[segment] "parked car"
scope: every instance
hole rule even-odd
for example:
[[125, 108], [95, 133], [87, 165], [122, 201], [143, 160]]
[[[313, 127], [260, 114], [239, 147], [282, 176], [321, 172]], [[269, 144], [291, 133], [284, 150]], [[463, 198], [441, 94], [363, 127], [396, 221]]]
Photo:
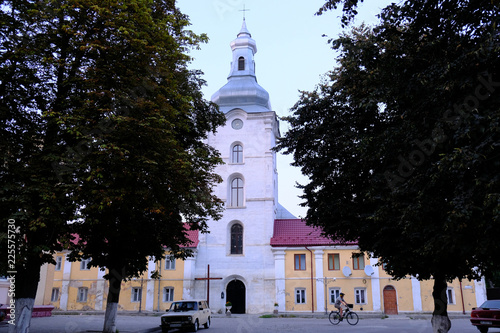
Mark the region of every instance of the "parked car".
[[477, 308], [473, 308], [471, 312], [471, 320], [472, 325], [476, 326], [481, 333], [487, 333], [490, 327], [500, 328], [500, 300], [488, 300], [481, 305], [481, 306]]
[[167, 312], [167, 313], [161, 316], [161, 328], [163, 333], [167, 333], [171, 329], [186, 329], [197, 332], [201, 324], [207, 329], [210, 327], [211, 319], [211, 312], [206, 300], [182, 300], [173, 302]]

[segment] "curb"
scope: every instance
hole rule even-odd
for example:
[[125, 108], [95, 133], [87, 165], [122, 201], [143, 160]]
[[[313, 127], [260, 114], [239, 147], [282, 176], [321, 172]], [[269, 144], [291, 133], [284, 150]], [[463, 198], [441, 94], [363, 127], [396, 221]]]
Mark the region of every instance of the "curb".
[[[416, 320], [430, 320], [432, 317], [432, 313], [401, 313], [397, 315], [386, 315], [380, 312], [356, 312], [360, 319], [370, 319], [393, 320], [409, 319]], [[327, 319], [329, 314], [322, 313], [288, 312], [282, 312], [277, 314], [271, 313], [249, 314], [232, 314], [231, 318], [250, 316], [276, 318], [308, 318]], [[87, 316], [93, 315], [100, 316], [105, 316], [105, 311], [52, 311], [52, 316], [64, 315]], [[119, 316], [142, 316], [159, 317], [165, 313], [162, 312], [155, 312], [145, 311], [141, 312], [131, 311], [120, 311], [116, 314]], [[448, 317], [451, 319], [470, 319], [470, 312], [465, 314], [459, 313], [448, 313]], [[212, 313], [211, 317], [218, 318], [228, 318], [225, 314]]]

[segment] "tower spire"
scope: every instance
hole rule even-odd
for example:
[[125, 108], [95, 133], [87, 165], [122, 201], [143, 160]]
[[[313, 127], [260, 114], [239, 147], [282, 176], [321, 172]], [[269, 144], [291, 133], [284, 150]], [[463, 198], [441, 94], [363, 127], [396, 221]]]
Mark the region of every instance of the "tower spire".
[[269, 99], [269, 95], [266, 90], [259, 85], [256, 78], [254, 56], [257, 52], [257, 48], [255, 40], [251, 38], [251, 35], [247, 28], [245, 18], [243, 21], [240, 31], [237, 35], [237, 38], [230, 43], [232, 54], [232, 61], [227, 83], [212, 96], [212, 101], [218, 104], [220, 108], [223, 112], [227, 112], [235, 108], [239, 108], [249, 112], [263, 112], [271, 110]]

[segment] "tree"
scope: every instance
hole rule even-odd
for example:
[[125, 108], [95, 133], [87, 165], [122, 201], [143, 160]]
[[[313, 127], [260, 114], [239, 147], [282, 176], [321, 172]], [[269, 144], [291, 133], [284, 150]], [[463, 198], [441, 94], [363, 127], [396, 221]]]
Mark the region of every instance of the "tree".
[[[57, 220], [47, 222], [47, 228], [54, 227], [54, 243], [44, 248], [28, 240], [24, 247], [36, 246], [31, 251], [51, 263], [52, 252], [63, 245], [72, 249], [71, 260], [91, 258], [90, 265], [107, 269], [110, 283], [103, 332], [113, 332], [121, 282], [146, 272], [148, 257], [163, 258], [167, 249], [180, 257], [190, 255], [180, 247], [189, 243], [185, 229], [207, 230], [206, 219], [220, 217], [221, 203], [212, 193], [212, 187], [221, 179], [212, 171], [221, 161], [217, 152], [204, 143], [207, 133], [223, 123], [225, 118], [215, 105], [204, 100], [200, 90], [204, 82], [200, 77], [201, 72], [186, 70], [190, 58], [186, 52], [207, 40], [205, 35], [198, 36], [186, 29], [190, 21], [175, 6], [175, 1], [150, 1], [142, 0], [126, 3], [115, 1], [46, 1], [5, 2], [1, 18], [16, 19], [24, 30], [2, 35], [2, 41], [9, 43], [20, 36], [24, 37], [10, 56], [18, 62], [4, 68], [14, 71], [21, 64], [31, 71], [18, 74], [24, 80], [18, 84], [19, 96], [5, 111], [13, 115], [11, 128], [5, 128], [4, 136], [18, 140], [22, 132], [24, 141], [43, 152], [30, 158], [37, 163], [22, 180], [26, 183], [30, 176], [44, 170], [50, 177], [47, 188], [61, 188], [60, 196], [46, 194], [33, 187], [34, 196], [49, 197], [37, 206], [30, 206], [35, 222], [40, 211], [53, 211], [48, 198], [59, 205], [68, 202], [68, 209], [57, 212], [58, 205], [53, 207]], [[28, 116], [34, 116], [33, 129], [45, 138], [42, 142], [23, 130], [15, 131], [12, 127]], [[28, 163], [21, 149], [13, 146], [13, 159], [24, 167]], [[11, 164], [2, 176], [7, 184], [13, 171]], [[38, 274], [42, 262], [36, 262], [29, 271]], [[42, 101], [37, 104], [28, 104], [35, 94]], [[22, 97], [24, 87], [33, 95]], [[35, 291], [38, 279], [32, 281], [31, 290]], [[22, 182], [17, 188], [27, 189]], [[8, 77], [6, 69], [2, 82]], [[69, 233], [78, 234], [74, 240]]]
[[[207, 217], [218, 218], [221, 202], [212, 195], [212, 186], [221, 180], [211, 171], [220, 161], [218, 153], [203, 142], [207, 133], [223, 123], [224, 119], [215, 106], [204, 101], [200, 91], [201, 82], [196, 74], [186, 70], [187, 57], [181, 52], [187, 46], [197, 44], [198, 38], [183, 31], [188, 20], [169, 2], [150, 5], [145, 1], [123, 8], [103, 8], [119, 31], [105, 26], [97, 32], [102, 38], [94, 51], [92, 81], [104, 94], [92, 98], [92, 108], [85, 107], [68, 120], [68, 127], [84, 135], [75, 135], [75, 140], [84, 140], [86, 145], [93, 145], [74, 166], [80, 188], [75, 198], [79, 204], [82, 223], [74, 223], [75, 230], [80, 238], [72, 253], [74, 259], [91, 258], [90, 265], [108, 268], [109, 285], [104, 332], [112, 332], [118, 305], [121, 282], [147, 271], [147, 257], [164, 258], [166, 246], [175, 255], [186, 256], [179, 247], [188, 243], [185, 227], [205, 231]], [[104, 121], [111, 121], [113, 127], [99, 133], [92, 132], [88, 124]], [[62, 166], [73, 164], [65, 161]]]
[[[433, 325], [435, 332], [447, 332], [451, 326], [447, 316], [446, 281], [456, 278], [477, 279], [499, 264], [497, 235], [500, 230], [500, 176], [498, 172], [500, 164], [500, 110], [499, 36], [497, 30], [498, 6], [490, 1], [421, 1], [415, 0], [387, 6], [380, 15], [380, 23], [372, 29], [362, 26], [332, 41], [333, 48], [340, 50], [339, 64], [313, 92], [304, 92], [292, 110], [294, 114], [286, 118], [292, 126], [277, 147], [294, 156], [294, 162], [311, 181], [303, 186], [308, 224], [321, 227], [327, 236], [348, 240], [357, 240], [361, 249], [381, 259], [395, 279], [411, 275], [421, 280], [434, 278], [434, 302]], [[331, 9], [343, 1], [329, 1], [324, 9]], [[352, 13], [357, 2], [345, 1], [345, 5], [354, 4], [346, 14]]]
[[11, 316], [11, 320], [16, 320], [16, 326], [9, 325], [10, 331], [24, 332], [28, 331], [33, 306], [40, 274], [40, 268], [44, 263], [53, 262], [52, 254], [57, 250], [62, 250], [60, 242], [65, 236], [67, 223], [73, 217], [75, 209], [71, 197], [71, 184], [61, 183], [51, 166], [61, 152], [56, 119], [41, 115], [43, 111], [55, 105], [50, 96], [54, 93], [46, 83], [40, 71], [44, 55], [33, 51], [36, 46], [35, 38], [36, 34], [34, 17], [28, 14], [33, 8], [32, 3], [21, 1], [2, 1], [0, 8], [0, 153], [0, 198], [1, 252], [8, 256], [8, 260], [2, 260], [0, 266], [0, 275], [9, 277], [12, 287], [8, 292], [15, 302], [9, 304]]

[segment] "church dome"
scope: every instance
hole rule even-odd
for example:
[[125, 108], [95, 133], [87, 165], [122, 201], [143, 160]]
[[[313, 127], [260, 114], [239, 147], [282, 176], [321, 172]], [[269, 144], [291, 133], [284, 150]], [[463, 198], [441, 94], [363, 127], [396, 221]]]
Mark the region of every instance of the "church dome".
[[244, 20], [240, 31], [236, 39], [231, 42], [231, 46], [233, 57], [227, 83], [215, 93], [212, 96], [212, 102], [218, 104], [221, 111], [226, 113], [235, 108], [240, 108], [249, 113], [271, 111], [271, 107], [268, 92], [257, 83], [255, 72], [255, 67], [254, 56], [257, 51], [256, 44], [247, 28]]

